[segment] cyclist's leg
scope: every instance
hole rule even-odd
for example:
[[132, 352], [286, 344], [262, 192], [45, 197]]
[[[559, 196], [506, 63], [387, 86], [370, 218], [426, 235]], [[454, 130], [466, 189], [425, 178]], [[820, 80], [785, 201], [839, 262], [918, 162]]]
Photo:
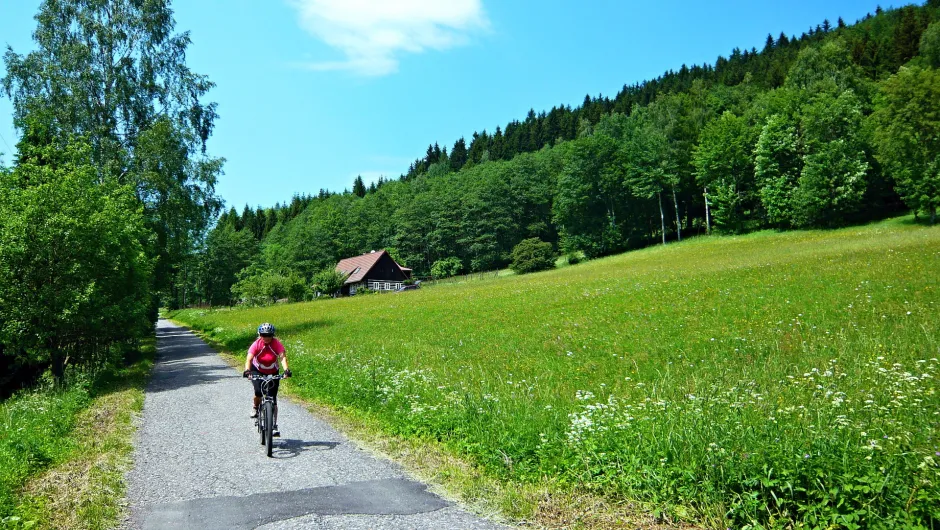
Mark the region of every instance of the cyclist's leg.
[[[252, 411], [251, 417], [257, 417], [258, 409], [262, 398], [261, 381], [257, 380], [251, 380], [254, 391]], [[260, 375], [260, 374], [257, 370], [253, 369], [249, 372], [251, 376]]]

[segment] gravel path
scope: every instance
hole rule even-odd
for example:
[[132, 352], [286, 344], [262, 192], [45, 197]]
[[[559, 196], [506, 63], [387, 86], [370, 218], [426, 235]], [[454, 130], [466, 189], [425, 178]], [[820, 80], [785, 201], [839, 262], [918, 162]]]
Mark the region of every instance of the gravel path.
[[279, 399], [281, 439], [275, 439], [273, 459], [266, 457], [252, 421], [248, 417], [252, 392], [250, 385], [238, 372], [224, 363], [212, 349], [189, 331], [162, 320], [157, 325], [158, 357], [146, 395], [143, 416], [136, 440], [133, 469], [128, 475], [131, 517], [124, 526], [148, 530], [169, 528], [230, 529], [436, 529], [441, 528], [488, 529], [505, 528], [477, 517], [427, 491], [424, 485], [407, 478], [400, 467], [367, 454], [306, 410], [284, 398]]

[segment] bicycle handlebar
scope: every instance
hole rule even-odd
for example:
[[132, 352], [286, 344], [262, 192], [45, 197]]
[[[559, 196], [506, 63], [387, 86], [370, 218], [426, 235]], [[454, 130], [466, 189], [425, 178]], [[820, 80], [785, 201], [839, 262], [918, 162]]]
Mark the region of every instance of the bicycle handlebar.
[[270, 374], [266, 375], [262, 374], [256, 375], [251, 373], [248, 377], [249, 380], [266, 380], [270, 381], [274, 380], [285, 379], [288, 377], [282, 374]]

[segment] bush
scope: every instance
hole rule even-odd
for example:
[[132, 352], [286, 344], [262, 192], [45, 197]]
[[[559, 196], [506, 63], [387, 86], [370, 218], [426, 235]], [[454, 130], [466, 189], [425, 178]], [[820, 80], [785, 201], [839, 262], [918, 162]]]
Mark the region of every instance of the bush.
[[456, 257], [450, 257], [435, 261], [431, 268], [431, 273], [434, 278], [437, 279], [445, 278], [457, 275], [463, 270], [463, 265], [460, 259]]
[[148, 238], [145, 220], [132, 189], [106, 179], [102, 181], [91, 157], [91, 147], [83, 142], [73, 142], [61, 150], [54, 147], [30, 148], [26, 145], [20, 155], [23, 159], [13, 171], [0, 170], [0, 362], [8, 376], [10, 366], [51, 367], [57, 379], [61, 379], [67, 364], [96, 365], [101, 363], [99, 347], [141, 336], [150, 330], [151, 291], [153, 262], [147, 258], [142, 242]]
[[292, 302], [301, 301], [305, 298], [308, 292], [303, 279], [300, 275], [292, 272], [285, 274], [269, 271], [265, 271], [260, 273], [245, 275], [232, 287], [232, 292], [238, 300], [249, 305], [263, 305], [273, 303], [278, 299], [287, 298]]
[[574, 265], [580, 263], [582, 259], [580, 253], [576, 252], [573, 252], [566, 255], [568, 265]]
[[554, 252], [550, 243], [544, 242], [537, 238], [530, 238], [520, 242], [512, 251], [512, 261], [509, 267], [518, 274], [522, 274], [554, 268]]
[[329, 268], [320, 271], [314, 275], [312, 288], [314, 292], [326, 295], [333, 296], [342, 288], [347, 276], [333, 269]]

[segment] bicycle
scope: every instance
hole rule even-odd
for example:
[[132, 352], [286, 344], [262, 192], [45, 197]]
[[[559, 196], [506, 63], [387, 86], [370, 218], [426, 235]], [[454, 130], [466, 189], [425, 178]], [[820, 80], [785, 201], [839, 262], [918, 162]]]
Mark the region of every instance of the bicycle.
[[273, 444], [274, 419], [277, 406], [275, 398], [269, 395], [269, 388], [272, 381], [284, 379], [288, 376], [277, 374], [268, 375], [252, 374], [247, 378], [252, 381], [257, 380], [261, 380], [262, 402], [259, 404], [257, 417], [255, 421], [260, 437], [261, 445], [266, 446], [266, 452], [268, 457], [272, 457]]

